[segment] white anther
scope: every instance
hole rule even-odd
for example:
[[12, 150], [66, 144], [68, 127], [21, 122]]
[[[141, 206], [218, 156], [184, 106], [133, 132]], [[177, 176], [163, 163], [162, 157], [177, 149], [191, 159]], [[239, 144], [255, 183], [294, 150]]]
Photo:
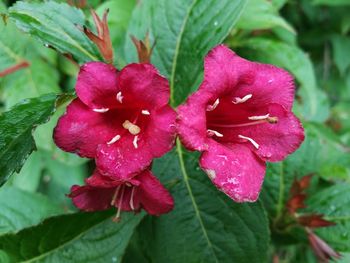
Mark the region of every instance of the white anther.
[[252, 143], [255, 148], [258, 149], [259, 149], [259, 144], [252, 139], [252, 138], [241, 135], [238, 135], [239, 138], [247, 140]]
[[140, 127], [132, 123], [128, 120], [126, 120], [122, 125], [123, 127], [129, 131], [132, 135], [136, 135], [140, 133], [141, 130]]
[[102, 108], [98, 109], [93, 109], [94, 112], [103, 113], [109, 111], [109, 108]]
[[232, 102], [232, 103], [237, 104], [243, 103], [250, 99], [251, 97], [252, 99], [252, 94], [249, 94], [243, 97], [244, 98], [235, 97], [233, 101]]
[[220, 98], [216, 99], [213, 105], [208, 105], [206, 110], [209, 111], [213, 111], [218, 105], [220, 101], [219, 99]]
[[109, 142], [106, 143], [109, 145], [110, 145], [118, 141], [121, 137], [120, 135], [118, 135], [114, 136]]
[[223, 137], [224, 135], [214, 130], [208, 129], [207, 132], [210, 136], [214, 135], [218, 137]]
[[144, 115], [150, 115], [150, 112], [147, 110], [143, 110], [140, 112]]
[[263, 120], [267, 119], [270, 115], [269, 114], [265, 114], [267, 115], [255, 116], [248, 117], [249, 120]]
[[138, 143], [137, 145], [138, 140], [138, 136], [135, 136], [133, 140], [133, 145], [135, 148], [136, 150], [138, 147]]
[[116, 96], [117, 101], [120, 103], [122, 103], [122, 101], [124, 97], [122, 95], [121, 91], [119, 91]]

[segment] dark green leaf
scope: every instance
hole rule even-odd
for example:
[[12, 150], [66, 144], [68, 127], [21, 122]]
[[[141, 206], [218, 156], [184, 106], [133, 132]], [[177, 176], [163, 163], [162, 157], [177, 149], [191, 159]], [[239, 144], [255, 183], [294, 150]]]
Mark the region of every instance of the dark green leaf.
[[242, 14], [237, 24], [237, 28], [242, 29], [251, 30], [255, 30], [270, 29], [276, 27], [282, 27], [295, 34], [295, 31], [291, 25], [286, 22], [284, 18], [279, 15], [277, 9], [271, 1], [265, 0], [250, 0], [247, 5]]
[[51, 216], [56, 215], [63, 212], [57, 205], [51, 202], [45, 197], [39, 194], [27, 192], [14, 187], [6, 186], [0, 189], [0, 204], [1, 208], [0, 213], [0, 237], [6, 233], [12, 233], [17, 232], [27, 227], [30, 227], [39, 223], [45, 218]]
[[347, 69], [349, 68], [350, 64], [350, 37], [341, 36], [339, 35], [335, 35], [332, 39], [333, 51], [333, 55], [334, 61], [336, 64], [341, 74], [344, 75]]
[[16, 234], [11, 234], [0, 237], [0, 249], [6, 252], [13, 262], [55, 262], [59, 263], [74, 262], [120, 262], [130, 238], [135, 228], [143, 217], [144, 214], [135, 215], [131, 214], [123, 214], [122, 220], [118, 223], [113, 222], [111, 218], [111, 211], [99, 213], [82, 213], [60, 216], [47, 219], [40, 225], [30, 228], [25, 229]]
[[82, 11], [67, 4], [63, 3], [57, 3], [53, 1], [41, 3], [27, 3], [19, 0], [14, 6], [9, 9], [10, 16], [16, 23], [19, 28], [29, 33], [44, 43], [52, 46], [62, 53], [68, 53], [73, 55], [79, 62], [85, 62], [95, 60], [99, 60], [100, 56], [96, 47], [78, 28], [77, 25], [82, 27], [85, 23], [85, 17]]
[[313, 4], [322, 5], [337, 6], [350, 5], [350, 4], [349, 0], [313, 0]]
[[337, 184], [322, 191], [314, 194], [307, 202], [308, 207], [308, 211], [324, 214], [326, 219], [335, 223], [335, 226], [327, 227], [318, 230], [317, 232], [320, 236], [331, 244], [336, 250], [350, 252], [350, 194], [349, 196], [350, 188], [350, 184]]
[[248, 204], [237, 204], [215, 188], [208, 178], [198, 167], [198, 155], [183, 152], [179, 144], [176, 158], [174, 151], [155, 163], [154, 170], [167, 184], [170, 188], [175, 200], [175, 210], [158, 218], [149, 218], [150, 222], [142, 226], [142, 239], [148, 238], [144, 242], [152, 262], [174, 262], [251, 262], [264, 262], [266, 254], [269, 237], [267, 221], [264, 210], [260, 203]]
[[57, 100], [67, 98], [67, 95], [55, 96], [57, 95], [47, 95], [41, 97], [27, 100], [14, 106], [11, 110], [0, 115], [0, 181], [0, 185], [6, 181], [13, 172], [19, 172], [24, 162], [32, 151], [36, 149], [34, 140], [32, 136], [32, 131], [39, 125], [48, 121], [48, 120], [55, 110]]
[[[148, 29], [156, 42], [152, 61], [169, 80], [171, 88], [171, 100], [173, 105], [177, 105], [185, 100], [188, 94], [195, 90], [201, 79], [203, 66], [203, 59], [206, 53], [213, 47], [221, 42], [228, 35], [243, 9], [246, 2], [245, 0], [238, 0], [234, 1], [228, 0], [217, 1], [213, 0], [204, 1], [190, 0], [172, 1], [162, 0], [160, 1], [153, 0], [142, 2], [140, 6], [141, 10], [136, 10], [130, 22], [129, 33], [133, 34], [142, 39]], [[131, 46], [130, 40], [126, 45]]]

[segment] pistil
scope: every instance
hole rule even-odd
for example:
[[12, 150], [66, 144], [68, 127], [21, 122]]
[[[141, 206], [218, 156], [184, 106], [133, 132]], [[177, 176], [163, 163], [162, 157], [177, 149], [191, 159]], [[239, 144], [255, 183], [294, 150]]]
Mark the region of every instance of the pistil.
[[[267, 123], [271, 124], [275, 124], [278, 123], [278, 117], [268, 117], [264, 119], [258, 119], [258, 120], [245, 123], [233, 124], [224, 124], [212, 123], [208, 126], [212, 127], [227, 128], [233, 128], [250, 126], [255, 125]], [[259, 117], [257, 116], [252, 116], [255, 117]]]
[[135, 124], [131, 123], [129, 120], [127, 120], [122, 124], [123, 128], [127, 129], [132, 135], [136, 135], [140, 133], [141, 130], [140, 127]]

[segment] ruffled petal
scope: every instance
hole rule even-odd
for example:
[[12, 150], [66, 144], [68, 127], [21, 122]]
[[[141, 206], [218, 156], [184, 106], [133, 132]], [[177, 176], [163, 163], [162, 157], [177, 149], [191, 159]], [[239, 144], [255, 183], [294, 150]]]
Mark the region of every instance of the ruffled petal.
[[123, 68], [118, 75], [118, 92], [121, 92], [122, 102], [123, 107], [134, 107], [146, 110], [154, 109], [162, 107], [168, 104], [170, 95], [170, 91], [167, 79], [160, 75], [155, 67], [150, 64], [130, 64]]
[[141, 183], [137, 190], [137, 194], [142, 206], [149, 214], [158, 216], [162, 214], [170, 212], [174, 206], [174, 201], [172, 197], [168, 191], [152, 173], [148, 169], [146, 171], [139, 175], [138, 179]]
[[208, 146], [206, 143], [207, 139], [206, 122], [206, 110], [208, 102], [212, 96], [212, 94], [204, 91], [198, 91], [189, 97], [185, 103], [178, 107], [177, 111], [178, 113], [177, 122], [177, 126], [179, 137], [181, 141], [186, 148], [190, 150], [197, 150], [199, 151], [206, 150]]
[[[268, 106], [267, 111], [269, 115], [278, 118], [278, 122], [275, 124], [266, 123], [250, 126], [232, 128], [225, 132], [225, 140], [239, 142], [245, 144], [261, 158], [266, 161], [274, 162], [283, 160], [287, 155], [292, 153], [300, 146], [304, 139], [304, 130], [300, 121], [293, 113], [286, 110], [280, 105], [276, 104], [272, 104]], [[253, 144], [247, 140], [241, 139], [240, 140], [239, 135], [251, 138], [253, 140], [258, 144], [258, 150]]]
[[200, 159], [200, 165], [208, 175], [217, 188], [224, 193], [237, 202], [252, 202], [256, 201], [259, 195], [265, 174], [265, 163], [261, 160], [247, 147], [243, 145], [239, 145], [233, 144], [224, 146], [212, 140], [211, 139], [208, 151], [203, 152]]
[[271, 103], [278, 103], [288, 110], [292, 108], [295, 88], [293, 78], [288, 72], [280, 68], [271, 65], [248, 61], [240, 57], [224, 45], [219, 45], [209, 52], [205, 59], [204, 72], [204, 80], [200, 88], [217, 95], [217, 97], [231, 95], [232, 99], [237, 98], [243, 98], [251, 93], [252, 96], [248, 103], [254, 107]]
[[114, 191], [115, 193], [115, 188], [99, 188], [88, 186], [80, 186], [74, 185], [71, 189], [71, 193], [68, 195], [72, 200], [75, 206], [81, 210], [88, 211], [96, 211], [105, 210], [111, 207], [111, 201], [113, 197]]
[[150, 152], [152, 153], [155, 158], [160, 157], [164, 154], [172, 149], [174, 145], [176, 134], [176, 127], [175, 123], [176, 117], [176, 112], [168, 105], [156, 111], [151, 113], [152, 117], [151, 117], [146, 129], [145, 133], [142, 138], [146, 143], [144, 147], [148, 147]]
[[76, 91], [78, 96], [82, 102], [88, 106], [93, 109], [101, 109], [112, 108], [119, 104], [118, 103], [116, 98], [117, 92], [117, 69], [111, 65], [100, 62], [90, 62], [81, 66], [80, 71], [78, 75], [76, 87]]
[[106, 176], [110, 176], [117, 180], [128, 180], [144, 170], [150, 165], [153, 159], [153, 154], [148, 146], [145, 141], [141, 139], [138, 143], [138, 147], [136, 149], [134, 146], [134, 137], [130, 136], [125, 136], [116, 143], [110, 145], [104, 144], [100, 144], [97, 150], [96, 163], [101, 173]]
[[80, 101], [80, 99], [75, 99], [67, 108], [66, 112], [59, 120], [56, 127], [55, 126], [53, 137], [55, 142], [62, 150], [75, 153], [83, 157], [94, 158], [96, 155], [96, 150], [99, 143], [106, 143], [112, 139], [118, 132], [119, 122], [110, 112], [100, 113], [95, 112]]

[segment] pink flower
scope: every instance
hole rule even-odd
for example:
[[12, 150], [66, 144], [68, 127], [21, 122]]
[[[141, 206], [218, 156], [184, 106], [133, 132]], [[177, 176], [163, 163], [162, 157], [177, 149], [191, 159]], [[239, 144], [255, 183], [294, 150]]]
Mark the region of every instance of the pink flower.
[[168, 104], [170, 91], [167, 80], [159, 74], [155, 67], [150, 64], [130, 64], [119, 72], [113, 66], [99, 62], [91, 62], [82, 66], [77, 79], [76, 90], [78, 97], [67, 108], [67, 112], [59, 120], [54, 132], [54, 139], [57, 145], [65, 151], [76, 153], [82, 157], [95, 158], [100, 171], [105, 175], [116, 176], [120, 179], [129, 178], [139, 173], [151, 164], [153, 158], [162, 156], [173, 147], [176, 129], [175, 124], [176, 113]]
[[120, 217], [120, 211], [133, 211], [138, 212], [142, 208], [152, 215], [158, 215], [167, 213], [173, 209], [174, 204], [173, 199], [168, 191], [164, 187], [156, 177], [152, 174], [150, 170], [146, 170], [132, 178], [125, 181], [115, 180], [108, 176], [103, 176], [96, 170], [93, 175], [86, 180], [86, 186], [72, 186], [69, 196], [73, 201], [74, 205], [78, 208], [85, 211], [94, 211], [105, 210], [114, 207], [119, 208], [115, 218], [117, 221]]
[[178, 130], [181, 141], [189, 150], [203, 151], [200, 160], [200, 165], [218, 188], [234, 200], [238, 202], [252, 202], [257, 200], [264, 177], [266, 161], [280, 161], [299, 147], [304, 138], [304, 133], [301, 123], [291, 112], [294, 96], [294, 88], [292, 76], [285, 71], [277, 67], [248, 61], [238, 56], [225, 46], [221, 45], [213, 49], [205, 58], [204, 73], [204, 79], [198, 91], [191, 95], [185, 103], [178, 108]]

